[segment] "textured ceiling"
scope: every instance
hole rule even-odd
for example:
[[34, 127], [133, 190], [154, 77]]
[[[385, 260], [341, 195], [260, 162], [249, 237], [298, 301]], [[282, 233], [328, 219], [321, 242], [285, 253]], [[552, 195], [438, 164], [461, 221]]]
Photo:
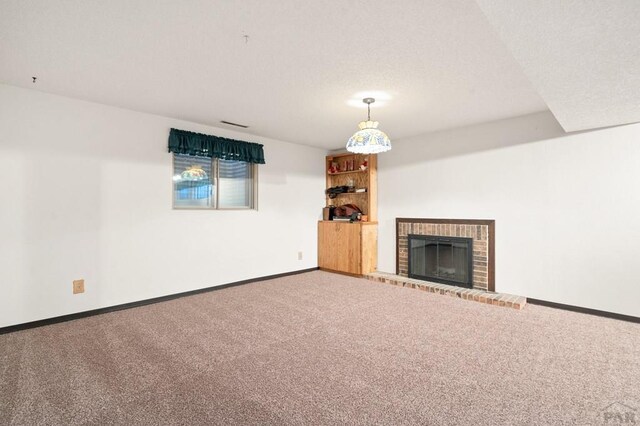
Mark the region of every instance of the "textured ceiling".
[[[0, 82], [131, 109], [223, 127], [221, 119], [250, 126], [246, 133], [331, 149], [341, 148], [366, 114], [359, 100], [371, 93], [380, 100], [372, 105], [372, 118], [394, 139], [544, 110], [548, 109], [474, 0], [449, 1], [325, 0], [302, 2], [294, 0], [192, 1], [122, 0], [102, 1], [3, 0], [0, 4]], [[31, 83], [31, 76], [38, 76], [37, 83]]]
[[479, 5], [511, 51], [520, 65], [565, 131], [577, 131], [640, 121], [640, 0], [587, 1], [583, 0], [538, 0], [534, 1], [512, 0], [478, 0]]

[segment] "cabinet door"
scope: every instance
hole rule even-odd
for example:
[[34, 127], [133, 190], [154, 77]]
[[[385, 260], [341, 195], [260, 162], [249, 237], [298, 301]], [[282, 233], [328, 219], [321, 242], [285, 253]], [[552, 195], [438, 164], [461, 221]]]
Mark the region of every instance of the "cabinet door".
[[361, 226], [362, 232], [361, 245], [362, 243], [361, 252], [362, 259], [361, 262], [361, 274], [367, 274], [377, 270], [377, 225], [373, 224], [364, 224]]
[[320, 268], [353, 274], [361, 274], [361, 225], [357, 223], [336, 222], [330, 221], [326, 222], [319, 222], [318, 231], [318, 264]]

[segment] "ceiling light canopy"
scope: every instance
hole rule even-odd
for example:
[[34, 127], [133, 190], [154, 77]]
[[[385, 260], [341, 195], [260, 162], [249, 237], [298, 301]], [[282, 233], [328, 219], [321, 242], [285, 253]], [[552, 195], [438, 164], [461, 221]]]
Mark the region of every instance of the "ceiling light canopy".
[[388, 151], [391, 149], [391, 143], [387, 135], [382, 131], [377, 129], [379, 122], [370, 120], [370, 104], [375, 102], [375, 98], [364, 98], [363, 103], [367, 104], [368, 113], [367, 120], [359, 123], [359, 130], [347, 141], [346, 149], [351, 152], [365, 154], [375, 154]]

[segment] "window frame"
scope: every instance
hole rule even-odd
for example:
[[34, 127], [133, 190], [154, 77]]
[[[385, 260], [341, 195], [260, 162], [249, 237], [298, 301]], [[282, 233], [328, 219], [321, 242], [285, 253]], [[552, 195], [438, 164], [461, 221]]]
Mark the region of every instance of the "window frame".
[[171, 183], [172, 201], [172, 210], [179, 210], [224, 211], [231, 211], [235, 210], [242, 211], [258, 210], [258, 164], [246, 162], [249, 166], [251, 177], [251, 198], [252, 202], [250, 206], [242, 207], [219, 207], [219, 167], [218, 163], [220, 159], [211, 157], [200, 157], [203, 158], [208, 158], [215, 173], [213, 173], [212, 184], [216, 187], [215, 196], [212, 201], [214, 205], [209, 207], [205, 206], [201, 207], [195, 206], [176, 206], [175, 189], [173, 179], [176, 173], [175, 166], [175, 155], [186, 156], [191, 156], [188, 154], [180, 154], [174, 152], [172, 156], [172, 179]]

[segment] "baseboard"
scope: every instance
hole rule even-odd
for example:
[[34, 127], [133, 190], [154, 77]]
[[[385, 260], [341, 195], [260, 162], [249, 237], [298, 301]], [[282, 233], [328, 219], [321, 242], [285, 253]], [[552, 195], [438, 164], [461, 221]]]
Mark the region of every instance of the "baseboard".
[[640, 323], [640, 317], [638, 317], [610, 312], [570, 305], [530, 298], [527, 298], [527, 303], [559, 309], [581, 313], [603, 317], [619, 320], [635, 323]]
[[330, 269], [322, 267], [319, 267], [318, 269], [323, 271], [328, 272], [355, 277], [360, 278], [364, 277], [364, 274], [358, 274], [341, 271]]
[[261, 277], [244, 280], [225, 284], [163, 296], [102, 308], [50, 318], [0, 328], [0, 335], [13, 332], [54, 324], [93, 316], [147, 305], [198, 294], [251, 283], [305, 273], [317, 270], [320, 268], [311, 268]]

